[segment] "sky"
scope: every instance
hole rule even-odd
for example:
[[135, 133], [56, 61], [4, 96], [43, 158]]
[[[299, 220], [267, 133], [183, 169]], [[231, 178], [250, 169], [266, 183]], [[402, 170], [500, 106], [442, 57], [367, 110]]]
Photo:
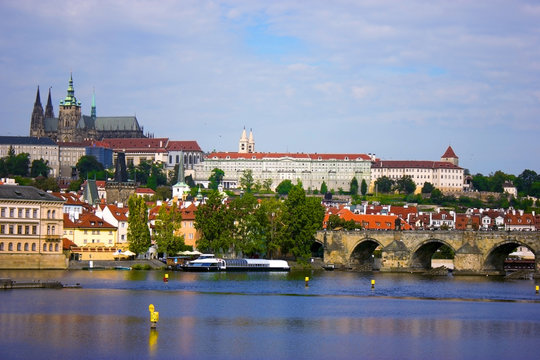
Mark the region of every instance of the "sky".
[[462, 0], [442, 1], [327, 0], [147, 1], [66, 1], [1, 0], [0, 5], [0, 135], [27, 136], [37, 87], [44, 107], [50, 87], [56, 117], [59, 101], [65, 97], [69, 79], [72, 72], [76, 97], [82, 104], [82, 114], [89, 115], [94, 90], [98, 116], [136, 116], [146, 133], [175, 140], [196, 140], [204, 151], [237, 151], [242, 129], [253, 130], [257, 152], [370, 153], [387, 160], [438, 160], [450, 144], [464, 168], [486, 175], [499, 170], [518, 176], [525, 168], [540, 172], [540, 3], [536, 1]]

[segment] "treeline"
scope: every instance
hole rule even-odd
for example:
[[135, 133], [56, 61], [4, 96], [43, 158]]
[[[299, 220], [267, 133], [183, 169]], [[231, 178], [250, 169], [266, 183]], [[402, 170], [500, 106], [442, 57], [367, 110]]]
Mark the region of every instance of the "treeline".
[[285, 201], [278, 198], [257, 199], [249, 192], [226, 203], [218, 191], [210, 192], [206, 203], [199, 206], [195, 214], [195, 225], [201, 234], [201, 238], [197, 243], [198, 249], [205, 252], [250, 257], [256, 256], [268, 258], [280, 257], [292, 255], [299, 261], [307, 261], [311, 255], [311, 248], [316, 231], [322, 228], [325, 212], [319, 198], [307, 197], [301, 183], [291, 188]]
[[51, 168], [48, 166], [48, 162], [43, 160], [44, 159], [35, 160], [34, 159], [30, 165], [30, 155], [27, 153], [22, 153], [15, 155], [14, 147], [10, 147], [8, 151], [8, 156], [0, 158], [0, 177], [13, 177], [17, 176], [26, 177], [30, 176], [30, 177], [34, 178], [39, 176], [48, 177]]
[[479, 173], [472, 177], [472, 181], [474, 189], [480, 191], [498, 192], [503, 193], [503, 186], [505, 182], [511, 182], [517, 189], [519, 197], [530, 196], [540, 198], [540, 174], [538, 174], [532, 170], [527, 169], [517, 176], [511, 174], [507, 174], [501, 171], [497, 171], [487, 176], [485, 176]]

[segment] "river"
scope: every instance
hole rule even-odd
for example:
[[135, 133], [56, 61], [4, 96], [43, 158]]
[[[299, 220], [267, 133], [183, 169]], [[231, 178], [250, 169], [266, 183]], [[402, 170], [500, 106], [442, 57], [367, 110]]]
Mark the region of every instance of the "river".
[[[324, 359], [491, 359], [540, 358], [540, 295], [535, 294], [535, 280], [507, 280], [491, 277], [431, 277], [409, 274], [335, 272], [245, 273], [195, 273], [169, 272], [169, 282], [163, 282], [164, 271], [81, 270], [55, 271], [5, 271], [0, 271], [0, 278], [10, 278], [17, 281], [40, 280], [58, 280], [65, 284], [82, 284], [80, 289], [42, 289], [0, 290], [0, 359]], [[150, 330], [150, 303], [160, 313], [156, 330]], [[304, 281], [306, 276], [310, 278], [308, 287]], [[371, 289], [371, 280], [375, 280], [375, 288]]]

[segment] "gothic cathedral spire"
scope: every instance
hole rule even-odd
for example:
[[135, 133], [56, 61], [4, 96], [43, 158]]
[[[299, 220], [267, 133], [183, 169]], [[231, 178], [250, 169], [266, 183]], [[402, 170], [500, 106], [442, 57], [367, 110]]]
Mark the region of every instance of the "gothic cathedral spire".
[[95, 120], [97, 116], [96, 115], [95, 95], [95, 89], [94, 89], [92, 97], [91, 112], [91, 118]]
[[34, 137], [39, 137], [44, 135], [44, 113], [40, 98], [39, 85], [37, 89], [36, 97], [32, 114], [31, 118], [30, 135]]
[[45, 118], [54, 118], [54, 112], [52, 104], [51, 95], [51, 89], [49, 86], [48, 98], [46, 107], [45, 112]]

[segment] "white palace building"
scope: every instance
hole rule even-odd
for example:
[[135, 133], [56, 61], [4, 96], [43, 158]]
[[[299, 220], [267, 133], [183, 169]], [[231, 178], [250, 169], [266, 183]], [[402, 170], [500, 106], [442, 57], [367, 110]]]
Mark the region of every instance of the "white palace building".
[[274, 153], [256, 153], [252, 130], [248, 139], [245, 128], [240, 139], [238, 152], [216, 152], [208, 154], [202, 163], [194, 165], [194, 179], [196, 183], [208, 187], [210, 177], [213, 169], [218, 168], [224, 171], [223, 188], [240, 188], [240, 180], [245, 170], [251, 170], [255, 182], [265, 183], [269, 178], [272, 182], [270, 187], [273, 191], [284, 180], [291, 180], [294, 185], [298, 180], [302, 182], [304, 189], [320, 189], [324, 181], [329, 189], [337, 191], [340, 187], [345, 191], [349, 190], [351, 180], [356, 177], [359, 184], [364, 180], [369, 184], [371, 175], [371, 166], [374, 156], [363, 154]]

